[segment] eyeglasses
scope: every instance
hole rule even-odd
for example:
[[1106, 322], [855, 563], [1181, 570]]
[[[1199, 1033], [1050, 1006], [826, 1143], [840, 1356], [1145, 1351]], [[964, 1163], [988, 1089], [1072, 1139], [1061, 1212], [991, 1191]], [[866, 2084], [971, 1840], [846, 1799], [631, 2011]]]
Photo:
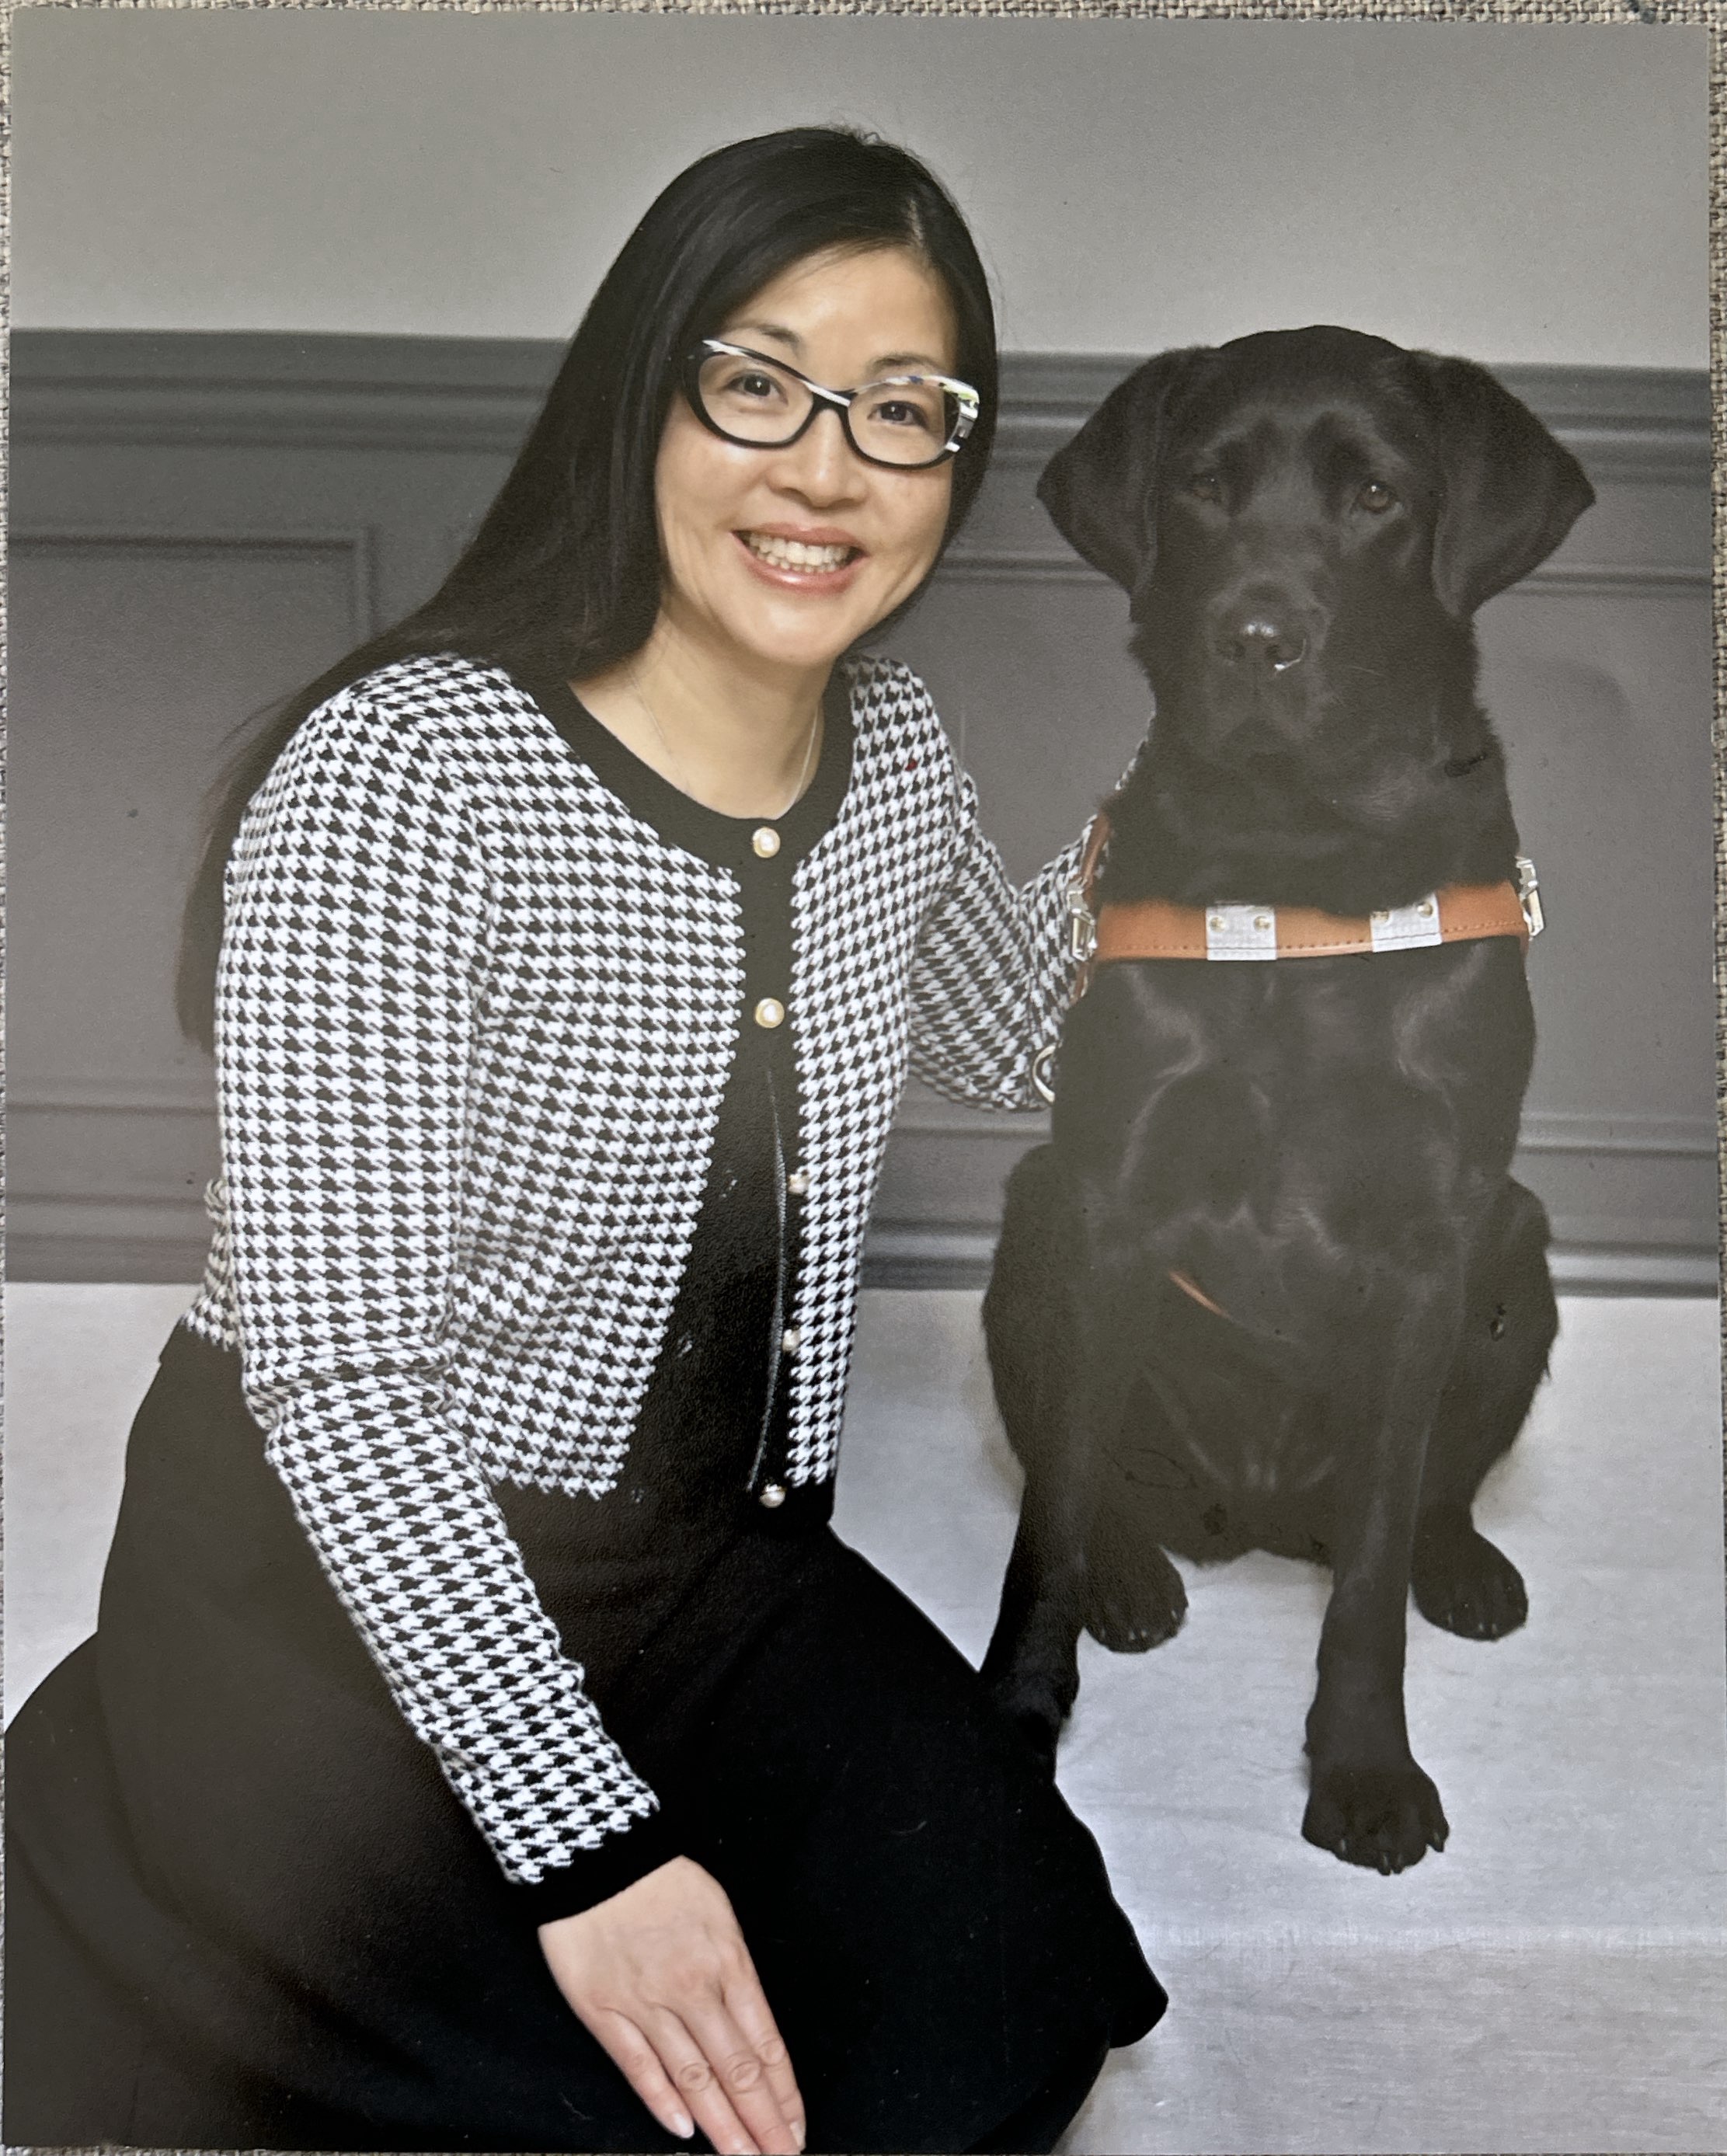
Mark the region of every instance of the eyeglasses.
[[712, 432], [731, 442], [759, 448], [784, 448], [798, 440], [825, 404], [836, 409], [851, 448], [867, 462], [901, 469], [927, 468], [956, 454], [976, 423], [981, 405], [977, 392], [962, 381], [936, 375], [910, 374], [885, 377], [846, 393], [819, 385], [780, 361], [717, 338], [706, 338], [691, 352], [684, 369], [684, 387], [693, 411]]

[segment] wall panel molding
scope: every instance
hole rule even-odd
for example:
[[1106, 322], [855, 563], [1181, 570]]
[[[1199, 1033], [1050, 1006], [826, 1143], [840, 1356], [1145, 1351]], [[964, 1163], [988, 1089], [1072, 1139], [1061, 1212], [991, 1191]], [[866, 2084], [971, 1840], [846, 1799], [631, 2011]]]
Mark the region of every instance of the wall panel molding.
[[371, 525], [332, 529], [327, 526], [223, 527], [122, 525], [104, 520], [85, 524], [45, 524], [14, 521], [9, 530], [8, 549], [11, 558], [101, 552], [192, 555], [342, 555], [349, 563], [351, 631], [356, 641], [373, 634], [379, 625], [377, 592], [377, 533]]
[[[239, 332], [76, 331], [32, 329], [12, 336], [13, 438], [18, 443], [171, 446], [451, 449], [514, 452], [566, 349], [556, 341]], [[1600, 475], [1621, 482], [1690, 482], [1709, 455], [1708, 378], [1703, 372], [1523, 366], [1494, 370]], [[997, 464], [1005, 470], [1040, 465], [1137, 363], [1136, 355], [1004, 354]]]
[[133, 1076], [103, 1077], [50, 1075], [36, 1078], [26, 1086], [8, 1087], [5, 1101], [9, 1116], [51, 1113], [69, 1115], [209, 1117], [214, 1114], [213, 1079], [195, 1083], [166, 1079], [155, 1084]]
[[[1703, 373], [1541, 367], [1495, 370], [1581, 457], [1602, 499], [1559, 555], [1483, 616], [1497, 716], [1512, 747], [1518, 810], [1555, 895], [1555, 928], [1533, 969], [1547, 1054], [1525, 1117], [1519, 1170], [1550, 1206], [1560, 1281], [1575, 1290], [1702, 1293], [1714, 1283], [1715, 1132], [1709, 1043], [1709, 390]], [[428, 592], [493, 492], [537, 408], [563, 348], [551, 342], [320, 336], [24, 331], [12, 338], [13, 550], [20, 564], [75, 553], [100, 577], [207, 554], [245, 561], [249, 577], [336, 554], [346, 567], [320, 571], [335, 636], [344, 576], [354, 642]], [[997, 458], [972, 520], [910, 620], [889, 644], [928, 675], [1015, 874], [1024, 874], [1108, 788], [1145, 723], [1146, 696], [1128, 660], [1122, 595], [1068, 550], [1034, 500], [1036, 473], [1136, 362], [1130, 356], [1007, 355]], [[12, 1014], [9, 1263], [16, 1278], [192, 1281], [202, 1267], [202, 1188], [216, 1156], [208, 1079], [162, 1045], [120, 1040], [97, 1068], [71, 1069], [42, 1041], [38, 1006], [54, 968], [31, 963], [33, 927], [20, 930]], [[970, 1111], [912, 1086], [895, 1129], [865, 1266], [878, 1285], [976, 1285], [986, 1276], [1006, 1173], [1047, 1122]], [[31, 837], [29, 682], [52, 681], [69, 620], [33, 613], [20, 583], [14, 608], [17, 837]], [[199, 654], [207, 706], [229, 708], [218, 639]], [[98, 937], [67, 952], [66, 978], [95, 977], [111, 961]], [[174, 725], [173, 652], [142, 724]], [[277, 694], [309, 676], [300, 647], [281, 659]], [[231, 699], [234, 720], [258, 704], [255, 685]]]
[[[200, 1273], [208, 1234], [200, 1178], [174, 1172], [187, 1153], [213, 1152], [213, 1106], [208, 1085], [141, 1089], [134, 1081], [54, 1078], [8, 1097], [8, 1120], [28, 1152], [63, 1119], [68, 1143], [106, 1159], [126, 1154], [141, 1163], [146, 1184], [118, 1197], [15, 1184], [8, 1198], [8, 1237], [14, 1278], [192, 1280]], [[1555, 1212], [1556, 1271], [1574, 1291], [1713, 1292], [1715, 1277], [1712, 1253], [1697, 1245], [1694, 1222], [1680, 1219]], [[1715, 1135], [1705, 1118], [1633, 1118], [1580, 1113], [1525, 1117], [1516, 1171], [1528, 1182], [1541, 1183], [1541, 1155], [1595, 1160], [1663, 1158], [1713, 1167]], [[1047, 1114], [997, 1115], [926, 1099], [900, 1115], [895, 1141], [915, 1176], [924, 1148], [940, 1153], [950, 1178], [957, 1162], [987, 1199], [1022, 1152], [1048, 1137]], [[981, 1286], [996, 1236], [993, 1220], [879, 1220], [870, 1237], [866, 1272], [872, 1286]], [[112, 1270], [122, 1244], [127, 1270]]]
[[[1586, 1241], [1574, 1237], [1556, 1240], [1549, 1257], [1555, 1287], [1561, 1295], [1712, 1297], [1719, 1291], [1719, 1273], [1713, 1255], [1704, 1250]], [[866, 1248], [864, 1274], [865, 1286], [904, 1290], [982, 1288], [988, 1281], [996, 1241], [995, 1229], [909, 1227], [888, 1224], [873, 1227]], [[1669, 1232], [1683, 1233], [1689, 1223], [1672, 1223]], [[1571, 1224], [1555, 1219], [1555, 1234]]]
[[[1717, 1152], [1716, 1128], [1707, 1116], [1537, 1111], [1525, 1113], [1514, 1172], [1547, 1203], [1554, 1231], [1553, 1270], [1564, 1292], [1713, 1295], [1719, 1274], [1705, 1217], [1697, 1206], [1671, 1215], [1652, 1212], [1644, 1201], [1675, 1190], [1713, 1195]], [[984, 1285], [997, 1235], [993, 1208], [980, 1204], [984, 1219], [909, 1219], [894, 1203], [894, 1183], [913, 1190], [933, 1182], [990, 1199], [1022, 1153], [1049, 1137], [1048, 1111], [998, 1114], [966, 1106], [915, 1087], [894, 1127], [898, 1169], [871, 1229], [865, 1274], [873, 1285], [909, 1287]], [[1604, 1181], [1610, 1196], [1632, 1198], [1616, 1210], [1584, 1209], [1588, 1191]]]
[[[1717, 1133], [1706, 1117], [1676, 1115], [1621, 1116], [1607, 1111], [1526, 1111], [1519, 1139], [1521, 1151], [1535, 1152], [1624, 1154], [1714, 1159]], [[940, 1098], [920, 1088], [912, 1106], [902, 1110], [895, 1126], [901, 1132], [916, 1136], [1028, 1145], [1043, 1142], [1049, 1135], [1050, 1118], [1047, 1111], [997, 1113]]]
[[[1712, 580], [1708, 567], [1636, 563], [1613, 564], [1585, 562], [1545, 565], [1519, 581], [1516, 592], [1571, 597], [1628, 594], [1648, 597], [1709, 593]], [[976, 549], [959, 542], [945, 557], [938, 574], [943, 583], [1083, 583], [1103, 591], [1111, 588], [1110, 580], [1067, 551]]]

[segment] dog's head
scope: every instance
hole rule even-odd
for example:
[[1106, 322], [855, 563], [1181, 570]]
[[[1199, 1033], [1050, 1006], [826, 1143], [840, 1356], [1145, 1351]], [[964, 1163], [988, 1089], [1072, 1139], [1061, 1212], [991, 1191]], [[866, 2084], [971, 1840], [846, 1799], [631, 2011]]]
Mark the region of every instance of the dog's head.
[[1407, 721], [1432, 733], [1435, 679], [1451, 677], [1467, 704], [1473, 683], [1472, 613], [1546, 558], [1594, 496], [1580, 465], [1537, 418], [1481, 367], [1341, 328], [1314, 326], [1161, 354], [1129, 376], [1044, 470], [1038, 495], [1068, 542], [1130, 593], [1137, 650], [1156, 690], [1160, 718], [1201, 754], [1281, 753]]

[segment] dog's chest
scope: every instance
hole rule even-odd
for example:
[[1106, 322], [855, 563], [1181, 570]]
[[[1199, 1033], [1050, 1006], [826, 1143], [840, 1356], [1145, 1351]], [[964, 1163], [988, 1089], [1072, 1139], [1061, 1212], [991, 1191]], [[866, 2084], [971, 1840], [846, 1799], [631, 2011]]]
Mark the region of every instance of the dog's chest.
[[1071, 1064], [1065, 1048], [1058, 1137], [1134, 1242], [1189, 1276], [1232, 1317], [1276, 1331], [1314, 1332], [1334, 1312], [1343, 1322], [1362, 1271], [1462, 1223], [1507, 1165], [1526, 1053], [1516, 1014], [1527, 1001], [1515, 949], [1481, 945], [1383, 956], [1249, 966], [1137, 963], [1106, 968], [1075, 1017]]

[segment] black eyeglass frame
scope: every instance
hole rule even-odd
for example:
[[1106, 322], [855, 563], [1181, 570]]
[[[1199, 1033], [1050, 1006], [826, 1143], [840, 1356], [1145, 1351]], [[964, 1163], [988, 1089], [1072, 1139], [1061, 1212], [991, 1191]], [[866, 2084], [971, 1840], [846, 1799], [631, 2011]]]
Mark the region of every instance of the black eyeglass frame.
[[[935, 374], [903, 374], [880, 377], [850, 391], [839, 391], [817, 382], [782, 359], [718, 338], [701, 339], [687, 356], [682, 380], [686, 400], [695, 416], [716, 436], [735, 445], [765, 449], [784, 449], [801, 439], [826, 405], [837, 410], [848, 446], [861, 459], [883, 469], [903, 470], [930, 470], [956, 455], [971, 433], [981, 412], [981, 399], [975, 388], [956, 378]], [[735, 434], [719, 424], [707, 409], [700, 393], [700, 376], [705, 361], [715, 354], [752, 360], [792, 377], [811, 393], [812, 402], [804, 418], [790, 434], [775, 441], [766, 441]], [[933, 456], [910, 463], [875, 456], [859, 447], [850, 424], [850, 407], [858, 397], [875, 389], [926, 384], [938, 386], [954, 399], [956, 409], [948, 439]]]

